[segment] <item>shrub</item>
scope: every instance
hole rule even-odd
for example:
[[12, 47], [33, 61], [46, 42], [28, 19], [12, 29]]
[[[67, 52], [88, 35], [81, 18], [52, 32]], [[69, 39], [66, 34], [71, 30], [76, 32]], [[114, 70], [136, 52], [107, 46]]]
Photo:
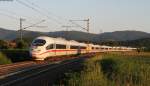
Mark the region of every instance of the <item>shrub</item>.
[[8, 49], [8, 46], [6, 42], [2, 40], [0, 40], [0, 49]]
[[21, 49], [25, 49], [28, 48], [28, 45], [25, 41], [21, 40], [23, 41], [18, 41], [17, 44], [17, 48]]
[[0, 65], [3, 64], [10, 64], [11, 62], [12, 61], [5, 56], [5, 55], [0, 52]]
[[4, 50], [1, 50], [2, 53], [6, 55], [7, 58], [11, 59], [12, 62], [18, 62], [28, 60], [32, 59], [31, 58], [29, 54], [29, 51], [26, 49], [8, 49]]

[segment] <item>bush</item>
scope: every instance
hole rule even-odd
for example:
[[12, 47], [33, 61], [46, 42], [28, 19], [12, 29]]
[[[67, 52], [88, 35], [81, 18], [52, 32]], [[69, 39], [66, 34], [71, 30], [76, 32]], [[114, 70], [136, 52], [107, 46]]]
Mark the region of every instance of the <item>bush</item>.
[[6, 42], [2, 40], [0, 40], [0, 49], [8, 49], [8, 46]]
[[11, 59], [12, 62], [20, 62], [21, 61], [30, 60], [31, 58], [29, 54], [29, 51], [26, 49], [8, 49], [4, 50], [1, 50], [1, 52], [7, 56], [7, 58]]
[[0, 65], [3, 64], [8, 64], [12, 63], [10, 59], [8, 59], [5, 55], [0, 52]]
[[21, 49], [25, 49], [28, 48], [28, 44], [24, 41], [18, 41], [17, 44], [17, 48]]

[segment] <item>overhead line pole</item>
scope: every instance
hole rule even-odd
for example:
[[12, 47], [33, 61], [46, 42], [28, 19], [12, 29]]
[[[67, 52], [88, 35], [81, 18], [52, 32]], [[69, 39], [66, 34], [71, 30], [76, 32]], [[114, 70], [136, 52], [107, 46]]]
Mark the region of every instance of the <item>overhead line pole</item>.
[[[88, 35], [90, 32], [90, 27], [89, 29], [90, 25], [89, 19], [85, 20], [87, 21], [87, 29]], [[89, 49], [90, 51], [89, 47], [90, 45], [89, 44], [89, 40], [88, 42], [88, 48], [87, 52], [89, 53]]]
[[[88, 35], [90, 32], [90, 19], [88, 18], [89, 19], [81, 20], [70, 20], [70, 22], [71, 22], [77, 26], [87, 31]], [[85, 28], [78, 24], [72, 21], [83, 21], [87, 22], [87, 24], [86, 28]], [[88, 42], [88, 47], [89, 45], [89, 40]], [[88, 51], [86, 52], [89, 52], [89, 48]]]
[[[84, 19], [86, 20], [70, 20], [70, 22], [81, 28], [85, 30], [89, 33], [90, 29], [89, 31], [89, 26], [90, 22], [89, 24], [89, 19]], [[78, 24], [72, 21], [86, 21], [87, 23], [87, 27], [85, 28]]]
[[22, 37], [23, 35], [22, 30], [23, 30], [22, 26], [22, 22], [26, 19], [20, 18], [20, 39], [22, 42]]
[[88, 18], [86, 21], [87, 21], [87, 31], [89, 34], [90, 30], [89, 27], [90, 23]]
[[31, 27], [47, 27], [45, 26], [35, 26], [41, 23], [46, 21], [47, 20], [43, 20], [39, 22], [26, 27], [23, 27], [22, 22], [26, 19], [20, 18], [20, 31], [19, 29], [20, 33], [20, 39], [22, 42], [23, 34], [23, 30]]

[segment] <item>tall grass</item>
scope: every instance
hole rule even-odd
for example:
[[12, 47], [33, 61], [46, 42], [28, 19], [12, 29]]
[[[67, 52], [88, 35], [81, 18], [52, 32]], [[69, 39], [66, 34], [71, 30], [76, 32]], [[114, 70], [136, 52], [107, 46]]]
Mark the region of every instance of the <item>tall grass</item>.
[[103, 74], [101, 70], [101, 66], [99, 64], [99, 60], [102, 58], [100, 57], [96, 57], [88, 59], [84, 62], [84, 69], [80, 72], [70, 73], [66, 75], [68, 77], [64, 79], [64, 83], [61, 83], [60, 86], [116, 86], [114, 85], [113, 84], [113, 83], [109, 81], [108, 80]]
[[10, 59], [8, 59], [5, 55], [0, 52], [0, 65], [3, 64], [8, 64], [12, 63]]
[[147, 61], [149, 60], [150, 62], [150, 58], [146, 57], [142, 57], [137, 55], [133, 56], [127, 56], [123, 55], [125, 56], [119, 55], [111, 54], [109, 55], [104, 55], [104, 56], [100, 63], [103, 71], [104, 75], [107, 76], [108, 79], [113, 81], [118, 86], [149, 86], [150, 84], [150, 65]]
[[66, 74], [67, 78], [64, 79], [64, 83], [59, 84], [61, 85], [74, 86], [149, 86], [150, 84], [150, 60], [149, 56], [143, 55], [142, 56], [137, 54], [133, 55], [128, 55], [128, 53], [126, 54], [110, 53], [112, 54], [105, 54], [97, 56], [93, 58], [87, 59], [84, 63], [84, 68], [83, 70], [79, 72], [72, 73]]

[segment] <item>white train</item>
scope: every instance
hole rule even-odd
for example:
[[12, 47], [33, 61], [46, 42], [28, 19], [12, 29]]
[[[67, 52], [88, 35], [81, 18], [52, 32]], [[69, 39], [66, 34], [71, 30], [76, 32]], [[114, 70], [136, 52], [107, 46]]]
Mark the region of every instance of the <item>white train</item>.
[[55, 38], [43, 36], [40, 36], [33, 40], [33, 41], [30, 48], [30, 55], [31, 55], [33, 59], [38, 60], [43, 60], [48, 57], [56, 56], [67, 55], [80, 54], [87, 53], [100, 52], [117, 51], [131, 51], [137, 48], [118, 47], [103, 46], [91, 44], [81, 43], [73, 40], [69, 41], [66, 40], [61, 38]]

